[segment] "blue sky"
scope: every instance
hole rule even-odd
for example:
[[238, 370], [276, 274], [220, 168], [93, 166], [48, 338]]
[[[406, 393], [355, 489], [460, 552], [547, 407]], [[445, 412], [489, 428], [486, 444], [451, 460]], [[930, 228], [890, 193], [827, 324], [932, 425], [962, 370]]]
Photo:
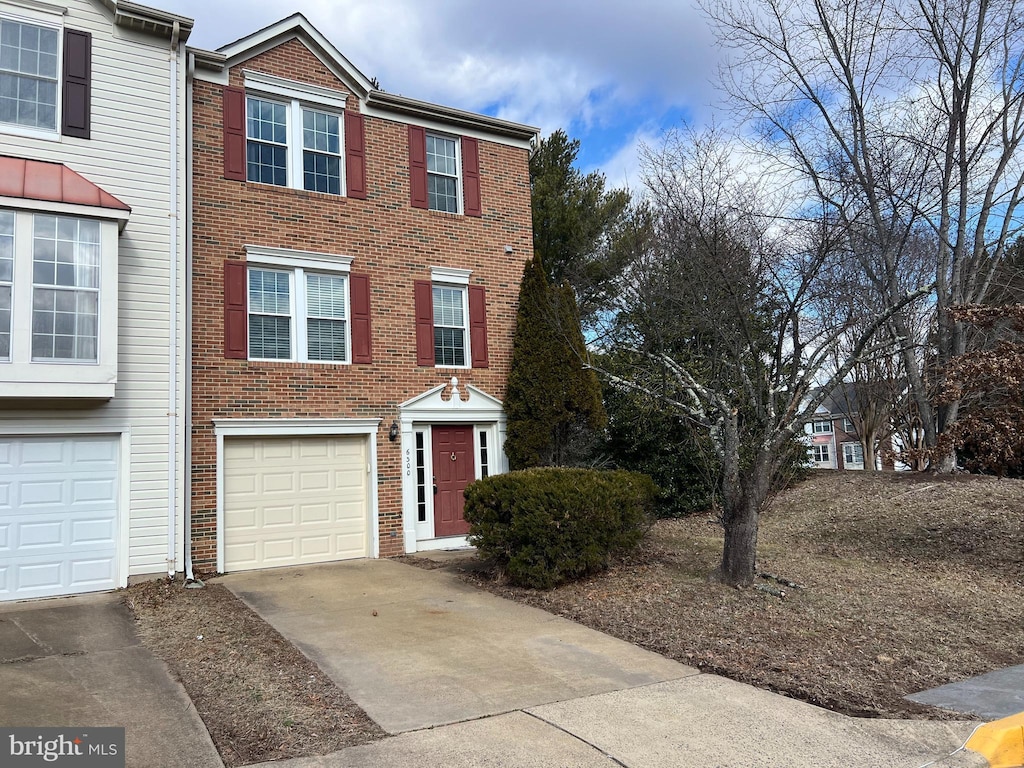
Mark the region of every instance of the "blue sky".
[[716, 94], [712, 84], [719, 58], [706, 22], [691, 0], [635, 0], [626, 3], [607, 0], [520, 0], [514, 3], [489, 0], [301, 0], [291, 2], [223, 0], [147, 0], [154, 6], [194, 18], [196, 25], [189, 44], [213, 50], [299, 10], [367, 76], [376, 77], [386, 91], [537, 125], [545, 135], [560, 127], [581, 141], [580, 166], [586, 171], [597, 169], [606, 173], [610, 185], [639, 187], [636, 153], [639, 142], [656, 142], [662, 131], [686, 119], [703, 123]]

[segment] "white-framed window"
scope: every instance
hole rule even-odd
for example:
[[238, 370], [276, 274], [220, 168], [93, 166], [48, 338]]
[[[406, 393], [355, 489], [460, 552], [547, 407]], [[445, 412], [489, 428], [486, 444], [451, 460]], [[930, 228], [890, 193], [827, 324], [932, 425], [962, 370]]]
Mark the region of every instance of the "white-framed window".
[[254, 360], [269, 360], [347, 363], [351, 362], [349, 287], [348, 273], [339, 271], [319, 271], [300, 266], [290, 268], [252, 264], [248, 268], [248, 358]]
[[434, 283], [432, 287], [434, 334], [435, 366], [448, 367], [467, 367], [469, 358], [468, 353], [468, 301], [466, 286], [438, 284]]
[[12, 299], [15, 250], [15, 212], [0, 210], [0, 360], [11, 360], [11, 337]]
[[852, 419], [848, 417], [844, 417], [842, 427], [843, 431], [849, 434], [855, 434], [856, 430], [855, 425]]
[[847, 442], [842, 444], [844, 462], [844, 466], [851, 468], [863, 468], [864, 464], [864, 459], [863, 446], [858, 442]]
[[88, 397], [107, 398], [113, 396], [117, 375], [117, 220], [21, 208], [0, 209], [0, 383], [0, 397]]
[[811, 460], [815, 463], [820, 464], [830, 464], [830, 454], [829, 447], [826, 443], [820, 445], [813, 445], [810, 449]]
[[56, 134], [59, 128], [61, 33], [60, 20], [55, 15], [53, 23], [38, 23], [35, 18], [16, 18], [0, 15], [0, 125], [31, 134]]
[[812, 431], [816, 434], [827, 434], [832, 433], [833, 429], [831, 420], [814, 420], [812, 426]]
[[415, 435], [416, 499], [417, 523], [425, 523], [427, 519], [428, 499], [428, 487], [426, 473], [427, 469], [426, 462], [425, 434], [423, 430], [416, 430]]
[[255, 182], [338, 195], [342, 195], [342, 121], [340, 112], [307, 105], [296, 99], [286, 101], [279, 98], [251, 94], [246, 96], [246, 130], [247, 180]]
[[436, 134], [426, 133], [426, 152], [428, 209], [451, 213], [459, 213], [461, 196], [460, 189], [460, 168], [459, 143], [456, 138]]
[[481, 479], [485, 479], [491, 474], [490, 455], [488, 440], [489, 430], [483, 429], [478, 431], [479, 459], [479, 474]]
[[33, 283], [31, 360], [36, 361], [98, 362], [98, 347], [100, 282], [100, 222], [96, 220], [41, 214], [33, 216]]

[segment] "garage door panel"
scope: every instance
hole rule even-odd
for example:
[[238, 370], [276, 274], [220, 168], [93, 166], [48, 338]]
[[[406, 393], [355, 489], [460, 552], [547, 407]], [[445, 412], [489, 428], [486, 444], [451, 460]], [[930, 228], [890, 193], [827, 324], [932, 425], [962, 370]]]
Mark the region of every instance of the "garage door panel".
[[[271, 566], [304, 564], [367, 556], [368, 506], [366, 459], [366, 439], [362, 437], [318, 437], [247, 439], [226, 439], [224, 446], [224, 556], [226, 570], [246, 570]], [[256, 456], [255, 461], [246, 461], [245, 456]]]
[[83, 590], [107, 582], [116, 578], [115, 565], [114, 559], [110, 557], [99, 557], [95, 559], [76, 559], [70, 566], [70, 584]]
[[297, 485], [295, 481], [295, 470], [291, 470], [287, 472], [266, 473], [260, 476], [262, 481], [260, 484], [262, 493], [266, 494], [281, 493], [290, 495], [295, 493], [297, 489]]
[[[302, 504], [297, 511], [298, 521], [298, 525], [308, 527], [312, 526], [316, 527], [324, 525], [330, 526], [333, 520], [338, 519], [331, 503], [321, 503], [319, 504]], [[359, 505], [359, 509], [355, 514], [361, 513], [361, 505]]]
[[257, 529], [257, 513], [256, 509], [252, 507], [236, 509], [225, 512], [225, 527], [234, 530], [243, 531], [246, 529]]
[[266, 506], [261, 509], [262, 513], [260, 519], [264, 527], [285, 526], [292, 527], [298, 523], [298, 512], [294, 504], [285, 506]]

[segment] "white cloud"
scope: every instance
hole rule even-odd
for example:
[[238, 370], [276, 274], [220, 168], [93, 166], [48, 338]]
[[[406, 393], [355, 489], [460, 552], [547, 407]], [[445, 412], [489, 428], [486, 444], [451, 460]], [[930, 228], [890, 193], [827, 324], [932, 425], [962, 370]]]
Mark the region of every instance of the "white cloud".
[[699, 108], [712, 100], [711, 77], [718, 57], [707, 24], [694, 4], [672, 0], [640, 0], [627, 6], [610, 0], [522, 0], [516, 3], [445, 0], [428, 4], [418, 0], [298, 0], [292, 3], [270, 2], [256, 6], [241, 0], [204, 1], [196, 0], [153, 0], [162, 7], [196, 18], [192, 45], [216, 48], [299, 10], [359, 68], [388, 91], [471, 110], [487, 110], [504, 118], [536, 125], [544, 132], [574, 126], [585, 134], [591, 127], [626, 124], [621, 136], [603, 137], [610, 163], [604, 167], [611, 183], [635, 182], [628, 155], [649, 116], [638, 112], [644, 104], [654, 105], [656, 113], [673, 108]]

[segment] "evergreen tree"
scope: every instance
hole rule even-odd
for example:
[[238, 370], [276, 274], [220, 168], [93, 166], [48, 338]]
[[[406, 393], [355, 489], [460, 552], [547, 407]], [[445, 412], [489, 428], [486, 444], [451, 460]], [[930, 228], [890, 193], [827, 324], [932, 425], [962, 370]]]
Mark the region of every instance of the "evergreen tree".
[[542, 140], [530, 159], [534, 252], [541, 259], [552, 286], [567, 280], [573, 289], [585, 315], [592, 312], [608, 279], [618, 271], [614, 242], [630, 201], [630, 195], [622, 189], [605, 190], [605, 176], [598, 172], [583, 174], [574, 166], [580, 147], [579, 140], [569, 138], [563, 130], [557, 130]]
[[606, 419], [601, 400], [601, 388], [593, 371], [585, 368], [586, 350], [579, 323], [573, 291], [567, 284], [555, 289], [550, 286], [539, 256], [526, 263], [521, 289], [512, 359], [505, 402], [508, 420], [505, 450], [513, 470], [537, 466], [570, 466], [576, 456], [576, 447], [585, 441], [587, 434], [602, 428]]

